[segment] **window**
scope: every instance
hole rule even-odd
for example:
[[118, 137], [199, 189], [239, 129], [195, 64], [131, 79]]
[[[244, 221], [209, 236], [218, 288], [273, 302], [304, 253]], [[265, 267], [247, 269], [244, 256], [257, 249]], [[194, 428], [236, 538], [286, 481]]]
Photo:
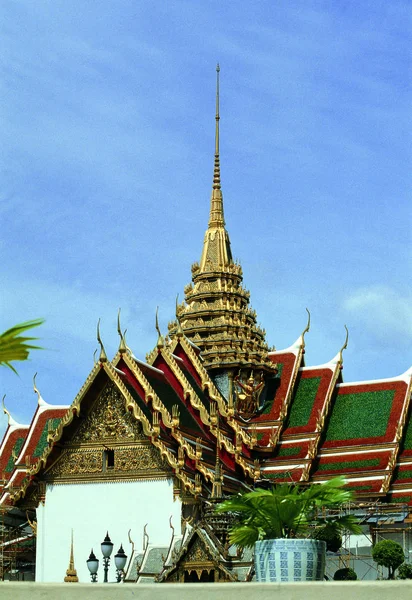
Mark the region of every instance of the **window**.
[[103, 471], [105, 471], [109, 469], [114, 469], [114, 450], [110, 449], [105, 449], [103, 455]]

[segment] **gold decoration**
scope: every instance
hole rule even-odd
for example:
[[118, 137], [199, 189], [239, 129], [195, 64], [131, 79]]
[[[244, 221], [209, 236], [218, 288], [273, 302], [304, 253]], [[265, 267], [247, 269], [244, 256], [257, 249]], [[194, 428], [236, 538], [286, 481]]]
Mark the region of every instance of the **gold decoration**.
[[164, 459], [161, 458], [158, 451], [151, 445], [140, 445], [136, 447], [120, 448], [115, 450], [115, 463], [114, 467], [115, 471], [119, 471], [136, 472], [162, 469], [163, 471], [167, 470], [170, 471], [165, 463]]
[[60, 458], [47, 472], [47, 475], [54, 478], [58, 476], [101, 473], [103, 469], [103, 450], [96, 449], [92, 450], [71, 449], [67, 449], [62, 451]]
[[202, 541], [197, 537], [195, 541], [187, 553], [185, 559], [185, 566], [187, 569], [188, 563], [195, 563], [210, 562], [211, 558], [210, 554]]
[[143, 435], [141, 426], [129, 413], [125, 411], [125, 405], [123, 397], [113, 384], [108, 384], [103, 391], [94, 405], [90, 414], [84, 419], [75, 435], [73, 439], [73, 443], [80, 442], [95, 442], [105, 440], [145, 440], [146, 436]]

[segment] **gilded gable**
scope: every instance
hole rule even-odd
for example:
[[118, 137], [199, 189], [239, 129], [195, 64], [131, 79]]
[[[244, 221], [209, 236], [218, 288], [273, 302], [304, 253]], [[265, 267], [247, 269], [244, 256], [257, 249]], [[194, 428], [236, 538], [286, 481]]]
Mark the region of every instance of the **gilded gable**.
[[46, 470], [44, 476], [46, 480], [58, 483], [71, 483], [91, 481], [154, 479], [161, 479], [172, 476], [172, 471], [167, 463], [143, 432], [141, 425], [125, 408], [124, 398], [114, 384], [110, 382], [105, 387], [96, 400], [71, 439], [66, 439], [58, 457]]
[[126, 410], [124, 399], [119, 391], [113, 383], [109, 383], [104, 389], [94, 404], [90, 412], [80, 426], [72, 440], [72, 444], [78, 443], [83, 444], [90, 442], [111, 441], [121, 441], [146, 440], [146, 436], [142, 432], [142, 428], [139, 422]]

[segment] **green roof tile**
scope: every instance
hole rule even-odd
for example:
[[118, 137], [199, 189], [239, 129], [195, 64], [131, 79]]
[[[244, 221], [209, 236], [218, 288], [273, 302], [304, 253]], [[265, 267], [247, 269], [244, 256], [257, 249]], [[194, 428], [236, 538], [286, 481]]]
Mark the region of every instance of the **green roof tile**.
[[380, 437], [385, 435], [392, 406], [395, 393], [395, 390], [378, 390], [376, 391], [342, 394], [338, 395], [335, 401], [326, 434], [326, 441], [350, 440], [359, 438]]
[[293, 399], [287, 426], [288, 428], [304, 426], [308, 423], [319, 386], [320, 385], [321, 377], [314, 377], [310, 378], [300, 378], [295, 395]]
[[5, 469], [6, 474], [7, 473], [11, 473], [13, 470], [15, 462], [13, 455], [17, 457], [24, 443], [25, 438], [21, 437], [19, 437], [16, 441], [14, 445]]
[[33, 457], [38, 458], [42, 456], [44, 450], [47, 446], [47, 438], [49, 426], [49, 422], [51, 423], [51, 427], [53, 430], [57, 427], [61, 420], [61, 418], [51, 418], [46, 420], [42, 433], [38, 441], [35, 449], [33, 453]]

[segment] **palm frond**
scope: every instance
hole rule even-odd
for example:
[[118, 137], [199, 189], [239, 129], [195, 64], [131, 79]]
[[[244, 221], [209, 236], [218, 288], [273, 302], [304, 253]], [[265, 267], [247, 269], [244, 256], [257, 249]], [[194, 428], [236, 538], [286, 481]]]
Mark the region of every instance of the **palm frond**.
[[285, 483], [279, 484], [270, 489], [258, 488], [252, 491], [236, 495], [222, 503], [216, 508], [217, 512], [231, 513], [235, 518], [235, 523], [229, 532], [231, 541], [244, 547], [251, 546], [259, 539], [294, 537], [306, 536], [311, 525], [316, 527], [323, 526], [339, 531], [346, 529], [353, 533], [359, 533], [361, 529], [357, 522], [356, 518], [351, 515], [329, 514], [325, 517], [323, 509], [338, 509], [341, 505], [350, 501], [354, 495], [351, 491], [343, 488], [346, 480], [342, 477], [337, 477], [328, 481], [303, 487], [295, 484]]
[[22, 335], [28, 330], [40, 325], [45, 321], [42, 319], [36, 319], [31, 321], [27, 321], [12, 327], [0, 335], [0, 365], [8, 367], [16, 373], [18, 373], [11, 363], [15, 361], [22, 361], [28, 359], [30, 351], [36, 349], [42, 349], [41, 347], [33, 344], [31, 342], [36, 341], [38, 338]]

